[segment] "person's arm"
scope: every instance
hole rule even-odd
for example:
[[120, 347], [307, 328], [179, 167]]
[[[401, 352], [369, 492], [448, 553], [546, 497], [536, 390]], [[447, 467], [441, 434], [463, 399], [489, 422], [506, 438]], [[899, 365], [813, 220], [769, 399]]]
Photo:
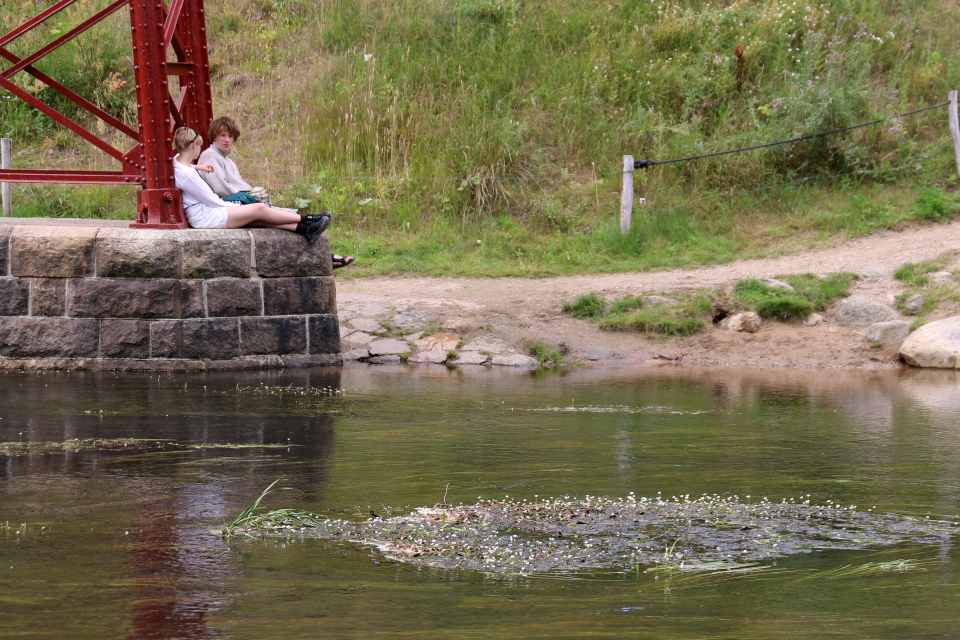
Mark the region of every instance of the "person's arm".
[[214, 170], [202, 175], [202, 179], [207, 183], [215, 194], [221, 197], [235, 193], [237, 189], [232, 189], [227, 180], [227, 172], [224, 160], [211, 146], [203, 152], [197, 161], [200, 163], [206, 163], [212, 165]]
[[191, 167], [184, 166], [177, 171], [176, 180], [177, 186], [185, 193], [198, 202], [211, 207], [217, 207], [232, 206], [225, 202], [218, 197], [200, 175], [200, 174]]

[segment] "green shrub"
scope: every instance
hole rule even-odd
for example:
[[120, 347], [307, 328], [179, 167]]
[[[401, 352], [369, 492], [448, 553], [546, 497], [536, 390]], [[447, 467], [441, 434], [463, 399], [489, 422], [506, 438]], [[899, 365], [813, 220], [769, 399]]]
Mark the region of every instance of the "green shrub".
[[817, 309], [816, 305], [809, 301], [799, 297], [793, 296], [763, 300], [757, 303], [755, 308], [757, 313], [762, 317], [768, 319], [777, 318], [783, 320], [788, 320], [794, 318], [804, 318]]
[[575, 317], [588, 319], [595, 318], [602, 316], [605, 312], [607, 304], [605, 300], [600, 297], [595, 293], [589, 293], [578, 298], [576, 302], [563, 304], [563, 312], [569, 313]]

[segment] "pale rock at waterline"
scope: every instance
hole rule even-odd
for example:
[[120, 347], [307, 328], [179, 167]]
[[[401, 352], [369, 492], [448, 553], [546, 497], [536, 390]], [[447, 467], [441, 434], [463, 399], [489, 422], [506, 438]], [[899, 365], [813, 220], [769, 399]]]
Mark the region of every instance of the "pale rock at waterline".
[[343, 344], [349, 348], [354, 348], [368, 345], [375, 337], [371, 335], [360, 331], [355, 331], [342, 338]]
[[820, 314], [812, 313], [804, 321], [804, 325], [810, 327], [817, 326], [823, 323], [823, 318]]
[[399, 363], [402, 361], [399, 355], [393, 354], [385, 354], [387, 355], [374, 356], [369, 359], [369, 362], [375, 364], [394, 364]]
[[537, 359], [527, 356], [519, 354], [494, 355], [492, 362], [495, 365], [504, 366], [527, 367], [536, 367], [539, 363]]
[[452, 361], [452, 364], [461, 365], [482, 365], [487, 363], [490, 358], [489, 354], [485, 354], [478, 351], [464, 351], [459, 353], [457, 359]]
[[860, 295], [852, 295], [841, 302], [834, 317], [838, 323], [844, 326], [856, 328], [862, 328], [878, 322], [887, 322], [899, 319], [899, 314], [893, 309], [887, 306]]
[[960, 369], [960, 316], [955, 316], [950, 318], [934, 321], [920, 327], [901, 344], [898, 355], [911, 366], [931, 368]]
[[448, 355], [446, 351], [438, 350], [427, 350], [416, 353], [408, 358], [408, 362], [413, 363], [443, 364], [447, 359]]
[[726, 327], [732, 331], [738, 332], [755, 333], [758, 331], [762, 323], [761, 317], [756, 312], [741, 312], [729, 318], [726, 323]]
[[374, 340], [367, 345], [371, 356], [392, 355], [398, 355], [410, 351], [409, 345], [403, 341], [389, 338], [387, 339]]
[[342, 359], [345, 361], [355, 361], [367, 359], [370, 356], [368, 348], [356, 348], [342, 353]]
[[902, 342], [910, 333], [910, 323], [903, 321], [891, 321], [887, 322], [881, 322], [870, 325], [865, 332], [865, 338], [868, 342], [878, 344], [889, 344]]
[[368, 333], [380, 332], [383, 331], [383, 327], [375, 319], [367, 318], [355, 318], [349, 321], [349, 323], [354, 329]]
[[436, 333], [415, 341], [414, 344], [417, 348], [429, 351], [434, 350], [447, 351], [455, 349], [460, 339], [458, 335], [450, 333]]
[[794, 292], [795, 290], [792, 286], [785, 282], [774, 278], [760, 278], [759, 281], [764, 284], [770, 289]]
[[923, 294], [915, 294], [910, 296], [903, 301], [903, 306], [907, 313], [911, 315], [918, 315], [922, 310], [925, 302], [925, 298]]

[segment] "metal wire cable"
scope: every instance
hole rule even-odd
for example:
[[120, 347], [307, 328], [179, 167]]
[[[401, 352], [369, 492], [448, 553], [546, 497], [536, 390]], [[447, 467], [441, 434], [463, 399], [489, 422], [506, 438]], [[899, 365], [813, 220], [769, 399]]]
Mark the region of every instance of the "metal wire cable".
[[658, 164], [666, 164], [717, 156], [775, 146], [821, 137], [864, 127], [879, 123], [887, 120], [900, 118], [927, 110], [946, 106], [950, 102], [944, 102], [939, 104], [925, 107], [894, 116], [889, 116], [868, 122], [828, 131], [782, 141], [768, 143], [747, 147], [661, 161], [648, 160], [639, 160], [634, 163], [634, 169], [645, 169]]
[[951, 140], [946, 140], [932, 148], [891, 164], [887, 167], [880, 167], [873, 169], [857, 171], [829, 176], [811, 176], [783, 183], [761, 187], [756, 189], [716, 194], [699, 198], [682, 204], [662, 208], [645, 210], [644, 213], [656, 213], [685, 207], [702, 201], [721, 197], [745, 195], [775, 188], [788, 186], [807, 181], [833, 179], [855, 175], [862, 175], [890, 169], [921, 156], [926, 157], [929, 153], [946, 145]]

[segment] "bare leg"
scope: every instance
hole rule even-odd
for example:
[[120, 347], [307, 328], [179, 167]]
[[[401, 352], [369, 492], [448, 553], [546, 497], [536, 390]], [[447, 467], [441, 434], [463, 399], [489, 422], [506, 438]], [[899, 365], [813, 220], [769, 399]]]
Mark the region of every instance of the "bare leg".
[[227, 207], [228, 215], [227, 228], [232, 229], [246, 227], [257, 227], [278, 228], [294, 232], [301, 219], [299, 214], [274, 209], [262, 203]]

